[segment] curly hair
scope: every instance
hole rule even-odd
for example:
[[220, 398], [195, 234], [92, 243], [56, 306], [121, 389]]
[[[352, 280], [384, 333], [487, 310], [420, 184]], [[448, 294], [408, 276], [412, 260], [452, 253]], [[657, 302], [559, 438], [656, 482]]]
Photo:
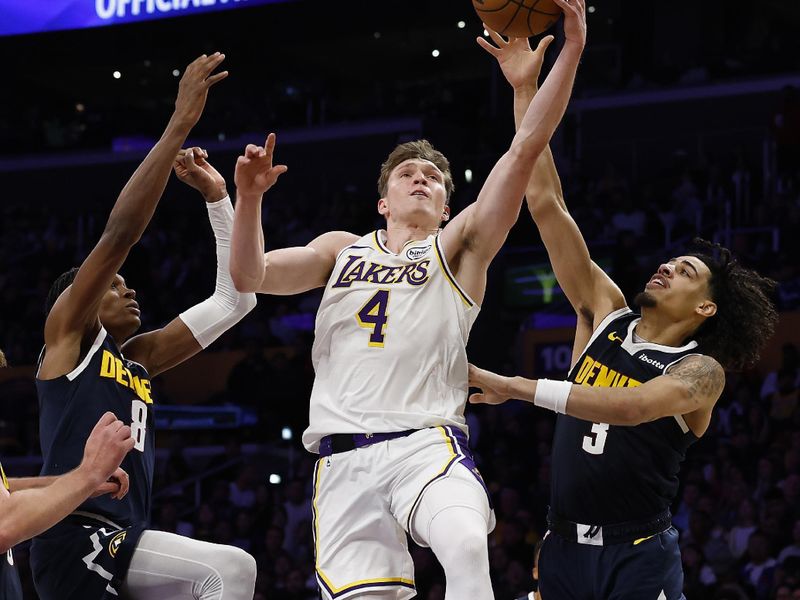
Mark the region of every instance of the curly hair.
[[776, 282], [740, 265], [727, 248], [696, 237], [691, 244], [697, 249], [687, 254], [701, 260], [710, 270], [709, 286], [712, 300], [717, 304], [717, 312], [700, 326], [693, 336], [703, 351], [717, 360], [726, 369], [736, 370], [750, 366], [758, 360], [761, 351], [773, 334], [778, 318], [776, 310], [769, 297], [776, 286]]
[[74, 267], [69, 270], [61, 274], [52, 284], [48, 293], [45, 303], [45, 316], [49, 315], [50, 311], [60, 295], [62, 294], [64, 290], [72, 284], [79, 269]]
[[378, 182], [378, 190], [380, 197], [385, 197], [389, 177], [393, 169], [403, 162], [410, 159], [419, 159], [429, 161], [435, 165], [443, 174], [447, 203], [454, 189], [454, 184], [448, 159], [439, 151], [434, 148], [427, 140], [422, 139], [400, 144], [392, 151], [382, 165]]

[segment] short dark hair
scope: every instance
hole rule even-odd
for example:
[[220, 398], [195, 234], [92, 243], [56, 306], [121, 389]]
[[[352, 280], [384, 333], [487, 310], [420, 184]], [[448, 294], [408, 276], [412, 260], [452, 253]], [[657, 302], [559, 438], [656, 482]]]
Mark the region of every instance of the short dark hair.
[[778, 318], [777, 312], [769, 297], [777, 282], [740, 265], [727, 248], [696, 237], [692, 244], [695, 249], [687, 254], [700, 259], [710, 270], [709, 286], [711, 298], [717, 305], [717, 312], [700, 326], [693, 336], [703, 351], [717, 360], [725, 369], [740, 369], [750, 366], [758, 360], [761, 351], [773, 334]]
[[430, 142], [424, 139], [398, 144], [382, 165], [378, 182], [378, 191], [381, 198], [385, 197], [389, 177], [394, 168], [403, 162], [410, 159], [419, 159], [429, 161], [435, 165], [443, 174], [446, 191], [446, 198], [447, 204], [454, 189], [454, 185], [448, 159], [439, 151], [434, 148]]
[[45, 304], [45, 316], [49, 315], [50, 311], [60, 295], [62, 294], [64, 290], [72, 284], [79, 269], [74, 267], [69, 270], [61, 274], [52, 284], [48, 293]]

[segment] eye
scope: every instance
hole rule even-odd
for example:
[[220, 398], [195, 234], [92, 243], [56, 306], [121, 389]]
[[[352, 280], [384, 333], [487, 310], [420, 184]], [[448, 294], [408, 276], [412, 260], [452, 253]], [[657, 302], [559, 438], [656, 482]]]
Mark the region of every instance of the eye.
[[434, 180], [438, 182], [440, 179], [438, 175], [436, 174], [432, 174], [434, 175], [429, 175], [429, 178]]

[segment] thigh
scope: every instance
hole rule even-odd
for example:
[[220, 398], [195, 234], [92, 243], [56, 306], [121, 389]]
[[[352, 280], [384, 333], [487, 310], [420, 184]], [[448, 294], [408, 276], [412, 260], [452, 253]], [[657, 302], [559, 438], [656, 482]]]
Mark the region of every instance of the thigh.
[[462, 519], [471, 521], [451, 533], [451, 539], [455, 540], [462, 531], [472, 531], [477, 527], [484, 537], [494, 528], [495, 517], [484, 488], [472, 473], [463, 464], [456, 464], [447, 477], [443, 477], [435, 480], [423, 490], [411, 516], [409, 532], [414, 542], [423, 547], [431, 546], [431, 525], [435, 517], [449, 508], [465, 508], [470, 510], [459, 512]]
[[[252, 597], [252, 588], [255, 578], [255, 565], [253, 559], [239, 548], [196, 540], [168, 532], [147, 530], [143, 533], [133, 553], [127, 575], [122, 586], [124, 596], [130, 600], [194, 600], [198, 598], [211, 599]], [[252, 562], [252, 572], [249, 577], [246, 572], [248, 562]], [[242, 562], [245, 569], [236, 568]]]
[[69, 518], [35, 539], [31, 547], [31, 565], [35, 587], [41, 600], [102, 600], [117, 597], [135, 546], [143, 531], [141, 526], [121, 528], [113, 524], [101, 525], [95, 521], [83, 521]]
[[422, 499], [431, 488], [441, 486], [443, 481], [456, 481], [452, 487], [460, 491], [452, 498], [454, 507], [463, 502], [483, 513], [488, 510], [488, 532], [494, 529], [494, 517], [487, 489], [474, 462], [465, 433], [456, 427], [442, 426], [421, 430], [409, 437], [389, 441], [382, 450], [381, 463], [391, 490], [390, 507], [396, 519], [412, 536], [419, 543], [413, 532], [412, 521]]
[[593, 589], [593, 565], [602, 549], [601, 547], [581, 545], [570, 541], [549, 531], [545, 536], [540, 550], [538, 562], [539, 590], [543, 599], [552, 600], [594, 600]]
[[315, 467], [314, 495], [312, 505], [317, 579], [324, 596], [330, 598], [374, 597], [398, 599], [414, 597], [413, 563], [408, 551], [405, 533], [389, 510], [387, 500], [376, 479], [380, 474], [373, 460], [374, 456], [367, 448], [321, 458]]
[[631, 543], [617, 545], [607, 548], [609, 552], [599, 566], [600, 591], [598, 597], [610, 600], [682, 600], [683, 576], [677, 531], [672, 527], [666, 531], [648, 538]]

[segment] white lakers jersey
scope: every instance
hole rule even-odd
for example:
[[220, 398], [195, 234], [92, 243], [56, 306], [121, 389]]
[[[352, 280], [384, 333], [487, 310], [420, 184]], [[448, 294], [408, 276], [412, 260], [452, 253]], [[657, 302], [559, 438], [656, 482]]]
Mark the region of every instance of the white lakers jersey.
[[361, 238], [339, 254], [317, 313], [312, 358], [316, 374], [310, 404], [310, 423], [302, 438], [307, 450], [317, 453], [320, 439], [328, 434], [393, 432], [439, 425], [453, 425], [467, 430], [463, 413], [468, 389], [466, 346], [470, 330], [480, 309], [459, 286], [449, 269], [437, 235], [407, 243], [399, 254], [391, 253], [384, 243], [385, 231], [376, 231]]

